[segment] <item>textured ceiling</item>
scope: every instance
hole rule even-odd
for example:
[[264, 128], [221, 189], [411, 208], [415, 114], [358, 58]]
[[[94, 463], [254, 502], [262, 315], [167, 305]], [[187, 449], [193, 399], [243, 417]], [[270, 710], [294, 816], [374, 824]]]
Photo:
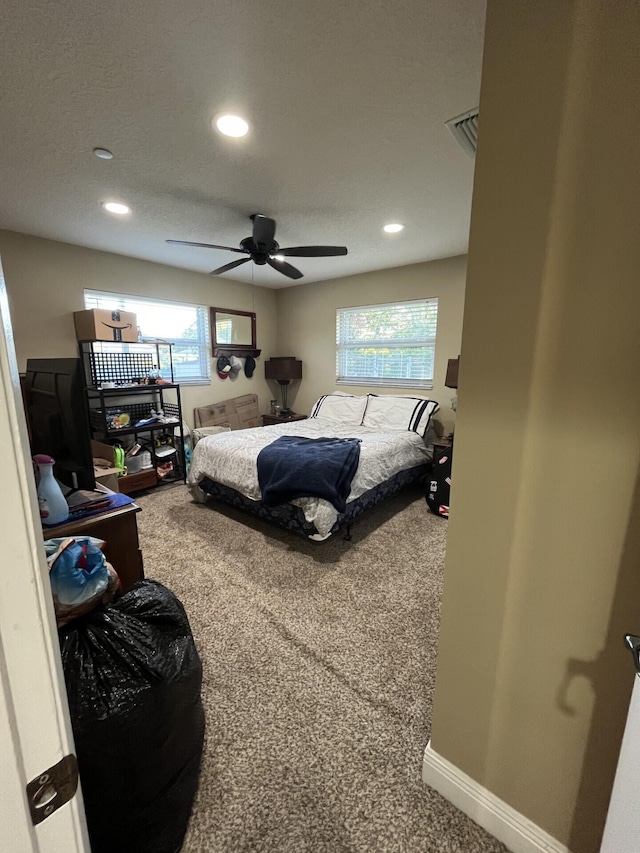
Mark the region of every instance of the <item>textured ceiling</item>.
[[[305, 273], [301, 283], [459, 254], [466, 252], [474, 165], [445, 128], [444, 121], [478, 105], [485, 6], [484, 0], [372, 0], [308, 2], [301, 0], [138, 0], [82, 1], [4, 0], [0, 33], [1, 81], [0, 227], [205, 272], [239, 257], [233, 253], [165, 245], [166, 237], [235, 246], [252, 231], [248, 216], [256, 211], [275, 218], [280, 245], [347, 244], [348, 257], [291, 260]], [[229, 108], [250, 120], [252, 131], [244, 140], [229, 140], [211, 129], [211, 116]], [[270, 287], [291, 286], [291, 279], [249, 262], [227, 276]], [[109, 199], [125, 201], [134, 211], [125, 221], [104, 213], [100, 203]], [[394, 220], [407, 225], [400, 235], [383, 235], [381, 225]], [[116, 156], [109, 162], [98, 160], [91, 151], [98, 145], [110, 149]]]

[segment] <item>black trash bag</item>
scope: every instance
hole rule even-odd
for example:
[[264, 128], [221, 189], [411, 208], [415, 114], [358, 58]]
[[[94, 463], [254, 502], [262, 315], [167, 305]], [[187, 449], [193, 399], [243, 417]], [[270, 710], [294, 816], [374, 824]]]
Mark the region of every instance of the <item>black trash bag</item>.
[[155, 581], [142, 581], [115, 602], [92, 611], [59, 630], [62, 658], [92, 853], [177, 853], [182, 845], [197, 788], [204, 733], [204, 718], [201, 697], [202, 668], [184, 608], [170, 591]]

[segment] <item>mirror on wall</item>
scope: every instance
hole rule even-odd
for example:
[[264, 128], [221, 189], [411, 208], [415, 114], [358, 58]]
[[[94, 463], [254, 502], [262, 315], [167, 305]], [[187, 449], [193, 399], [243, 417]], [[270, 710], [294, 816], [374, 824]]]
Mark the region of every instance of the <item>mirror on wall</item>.
[[256, 314], [251, 312], [237, 311], [230, 309], [210, 308], [210, 319], [213, 356], [224, 354], [233, 354], [238, 356], [259, 355], [260, 351], [256, 349]]

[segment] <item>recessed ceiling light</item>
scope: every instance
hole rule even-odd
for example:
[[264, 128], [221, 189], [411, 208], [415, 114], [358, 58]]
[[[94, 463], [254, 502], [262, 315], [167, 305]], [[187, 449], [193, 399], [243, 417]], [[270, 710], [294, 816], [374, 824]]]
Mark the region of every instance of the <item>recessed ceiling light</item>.
[[109, 150], [102, 148], [94, 148], [93, 151], [96, 157], [105, 160], [109, 160], [113, 159], [113, 154]]
[[383, 231], [387, 233], [398, 233], [404, 229], [404, 225], [399, 223], [391, 223], [383, 226]]
[[125, 215], [131, 212], [131, 208], [124, 204], [115, 202], [107, 202], [103, 203], [103, 207], [109, 212], [118, 215]]
[[238, 116], [230, 114], [226, 114], [219, 117], [214, 120], [215, 125], [220, 132], [227, 136], [237, 138], [245, 136], [249, 130], [249, 125], [244, 119]]

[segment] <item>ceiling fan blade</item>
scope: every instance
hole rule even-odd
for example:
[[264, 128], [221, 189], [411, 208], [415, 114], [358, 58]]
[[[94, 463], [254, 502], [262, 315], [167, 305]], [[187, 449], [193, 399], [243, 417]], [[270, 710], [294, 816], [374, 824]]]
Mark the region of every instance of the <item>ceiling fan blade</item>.
[[293, 279], [299, 279], [303, 277], [303, 273], [299, 270], [290, 264], [285, 262], [276, 260], [270, 257], [267, 257], [267, 263], [276, 270]]
[[224, 246], [179, 240], [168, 239], [164, 242], [171, 244], [183, 245], [190, 246], [224, 250], [246, 254], [246, 252], [242, 249]]
[[250, 256], [245, 258], [233, 261], [214, 270], [209, 273], [211, 275], [216, 275], [224, 273], [233, 269], [251, 260]]
[[256, 244], [270, 246], [274, 240], [276, 225], [275, 220], [260, 214], [254, 214], [250, 217], [253, 221], [253, 239]]
[[278, 248], [278, 255], [298, 257], [323, 257], [347, 255], [347, 248], [338, 246], [303, 246], [301, 247]]

